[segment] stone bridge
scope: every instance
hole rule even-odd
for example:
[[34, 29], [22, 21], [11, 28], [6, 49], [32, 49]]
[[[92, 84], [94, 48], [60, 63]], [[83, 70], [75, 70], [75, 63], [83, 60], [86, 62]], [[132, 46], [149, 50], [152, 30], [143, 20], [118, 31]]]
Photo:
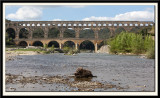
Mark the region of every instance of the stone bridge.
[[[110, 31], [111, 35], [113, 35], [116, 29], [120, 27], [122, 27], [126, 30], [124, 31], [130, 31], [132, 28], [139, 27], [143, 28], [147, 26], [154, 25], [154, 22], [146, 21], [10, 21], [5, 23], [5, 28], [7, 32], [7, 29], [11, 28], [15, 31], [15, 35], [14, 42], [17, 44], [15, 45], [20, 45], [21, 42], [25, 42], [27, 45], [31, 45], [32, 46], [34, 42], [38, 41], [42, 42], [43, 46], [45, 44], [49, 44], [49, 42], [54, 41], [56, 41], [59, 45], [60, 50], [66, 41], [70, 41], [74, 42], [76, 50], [78, 47], [82, 42], [87, 40], [91, 41], [94, 45], [95, 49], [95, 52], [97, 52], [97, 47], [104, 39], [99, 38], [98, 34], [99, 30], [106, 28], [108, 28]], [[94, 34], [94, 38], [81, 38], [79, 37], [80, 33], [81, 30], [85, 30], [83, 29], [89, 29], [93, 30]], [[60, 32], [60, 33], [59, 37], [55, 38], [49, 38], [48, 35], [48, 30], [52, 28], [57, 28]], [[33, 32], [36, 28], [40, 28], [43, 30], [44, 34], [44, 38], [33, 38]], [[65, 38], [64, 39], [63, 34], [66, 29], [71, 29], [75, 31], [75, 38]], [[24, 28], [29, 31], [29, 36], [27, 39], [21, 38], [19, 38], [19, 33], [22, 28]]]

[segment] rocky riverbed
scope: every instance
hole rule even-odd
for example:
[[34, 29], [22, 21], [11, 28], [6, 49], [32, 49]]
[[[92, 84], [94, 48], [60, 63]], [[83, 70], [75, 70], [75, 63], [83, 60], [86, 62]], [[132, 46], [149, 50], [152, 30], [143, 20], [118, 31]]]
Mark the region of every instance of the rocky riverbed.
[[[6, 51], [6, 59], [5, 72], [6, 76], [5, 83], [6, 87], [5, 90], [9, 92], [10, 91], [56, 91], [94, 91], [143, 91], [154, 91], [155, 86], [154, 81], [154, 75], [155, 69], [154, 60], [150, 59], [140, 58], [140, 56], [132, 56], [112, 55], [106, 54], [86, 53], [82, 53], [74, 55], [65, 55], [61, 53], [48, 54], [42, 55], [35, 52], [25, 52], [19, 51], [21, 52]], [[82, 67], [91, 71], [92, 71], [93, 75], [98, 77], [88, 78], [83, 78], [79, 79], [74, 77], [73, 74], [78, 67]]]

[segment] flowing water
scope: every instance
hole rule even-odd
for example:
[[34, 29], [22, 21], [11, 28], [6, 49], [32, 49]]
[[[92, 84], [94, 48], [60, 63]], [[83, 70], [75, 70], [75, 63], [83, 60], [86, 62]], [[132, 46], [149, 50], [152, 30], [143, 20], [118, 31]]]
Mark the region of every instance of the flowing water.
[[[56, 54], [36, 55], [25, 55], [17, 56], [16, 59], [12, 60], [6, 62], [6, 65], [5, 70], [6, 74], [22, 75], [26, 77], [35, 76], [46, 76], [44, 75], [53, 76], [69, 76], [73, 74], [76, 70], [78, 67], [82, 67], [91, 71], [93, 75], [98, 77], [95, 77], [90, 80], [92, 81], [98, 81], [102, 83], [110, 83], [121, 87], [124, 89], [117, 89], [113, 88], [109, 89], [98, 88], [93, 91], [154, 91], [155, 85], [155, 63], [154, 59], [150, 59], [140, 58], [140, 56], [129, 56], [117, 55], [89, 53], [82, 53], [74, 55], [65, 55], [62, 53], [54, 53]], [[10, 83], [11, 84], [6, 84], [6, 91], [12, 91], [11, 87], [16, 89], [13, 90], [16, 91], [70, 91], [75, 88], [69, 88], [67, 85], [63, 84], [44, 84], [42, 85], [29, 83], [25, 85]]]

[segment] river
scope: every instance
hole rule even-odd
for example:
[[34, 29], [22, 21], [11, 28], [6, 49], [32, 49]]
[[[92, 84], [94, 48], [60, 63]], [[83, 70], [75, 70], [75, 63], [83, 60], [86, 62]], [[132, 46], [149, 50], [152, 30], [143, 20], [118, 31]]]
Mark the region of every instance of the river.
[[[151, 92], [155, 90], [155, 63], [154, 59], [150, 59], [140, 58], [140, 56], [130, 56], [118, 55], [114, 55], [99, 53], [82, 53], [74, 55], [65, 55], [62, 53], [56, 53], [52, 54], [48, 54], [42, 55], [43, 54], [35, 55], [22, 55], [16, 56], [16, 59], [7, 61], [5, 67], [5, 74], [21, 75], [25, 77], [40, 76], [69, 76], [73, 74], [76, 70], [78, 67], [82, 67], [91, 71], [93, 75], [98, 77], [94, 77], [89, 81], [97, 81], [103, 83], [109, 83], [115, 85], [117, 85], [124, 89], [110, 88], [111, 89], [97, 88], [93, 90], [96, 91], [146, 91], [150, 91]], [[73, 89], [78, 89], [75, 87], [70, 87], [70, 88], [66, 85], [61, 83], [49, 84], [46, 83], [42, 84], [34, 83], [29, 83], [24, 85], [19, 83], [7, 83], [6, 86], [6, 91], [60, 91], [73, 91]], [[70, 79], [73, 80], [75, 79]]]

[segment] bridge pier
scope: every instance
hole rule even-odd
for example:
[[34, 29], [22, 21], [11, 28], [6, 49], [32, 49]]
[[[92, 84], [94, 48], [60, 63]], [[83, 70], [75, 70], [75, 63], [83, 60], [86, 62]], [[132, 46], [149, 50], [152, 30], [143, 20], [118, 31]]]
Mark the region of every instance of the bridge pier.
[[59, 48], [62, 49], [62, 43], [59, 43]]
[[98, 46], [96, 42], [95, 44], [95, 53], [97, 53], [97, 47], [98, 49], [97, 45]]
[[78, 50], [78, 43], [75, 43], [75, 49]]

